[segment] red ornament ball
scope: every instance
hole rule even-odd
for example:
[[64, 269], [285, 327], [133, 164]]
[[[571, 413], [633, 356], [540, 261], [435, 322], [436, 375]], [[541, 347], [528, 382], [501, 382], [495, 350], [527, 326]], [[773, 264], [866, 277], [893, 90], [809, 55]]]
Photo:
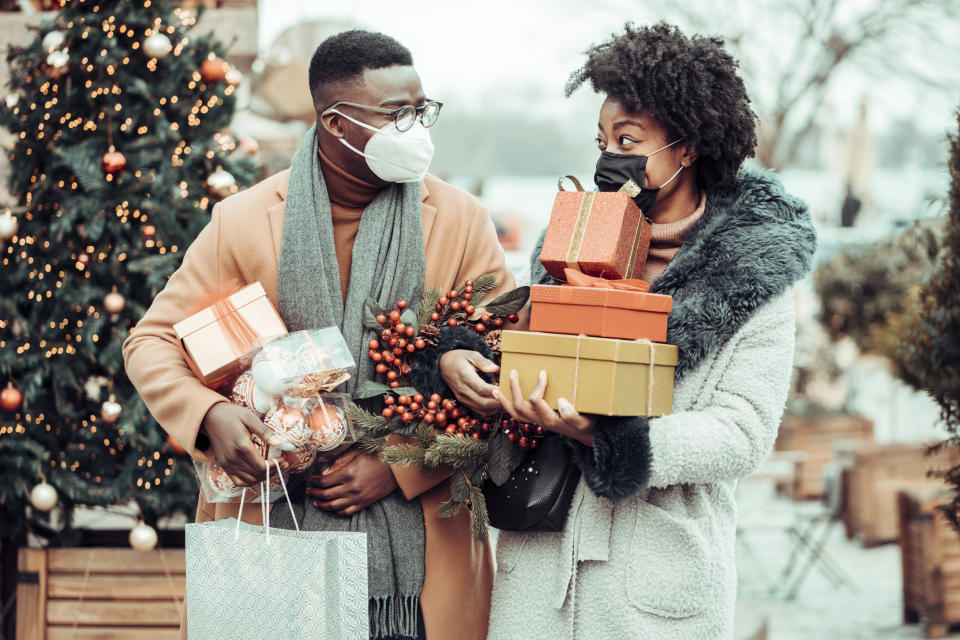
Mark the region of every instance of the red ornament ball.
[[206, 83], [211, 84], [218, 83], [224, 79], [230, 68], [227, 62], [211, 53], [208, 58], [203, 61], [200, 68], [200, 72], [203, 79]]
[[0, 393], [0, 405], [5, 411], [12, 412], [17, 411], [21, 406], [23, 398], [21, 392], [12, 385], [10, 382], [7, 387]]
[[102, 167], [105, 172], [109, 174], [116, 174], [122, 171], [127, 166], [127, 160], [123, 153], [122, 153], [112, 148], [102, 156]]

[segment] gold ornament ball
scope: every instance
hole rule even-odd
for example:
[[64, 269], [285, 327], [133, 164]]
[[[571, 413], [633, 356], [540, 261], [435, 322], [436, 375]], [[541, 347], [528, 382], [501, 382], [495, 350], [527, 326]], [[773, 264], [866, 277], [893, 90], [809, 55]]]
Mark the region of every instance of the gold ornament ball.
[[201, 75], [204, 81], [209, 84], [214, 84], [224, 80], [230, 68], [227, 62], [211, 53], [210, 56], [202, 62], [200, 70]]
[[47, 53], [51, 53], [61, 47], [65, 41], [65, 34], [60, 31], [51, 31], [45, 35], [41, 42], [43, 48]]
[[56, 505], [58, 501], [58, 495], [56, 489], [51, 485], [44, 481], [34, 487], [30, 493], [30, 501], [33, 507], [40, 511], [47, 512], [53, 509]]
[[236, 179], [228, 172], [220, 168], [209, 176], [206, 183], [207, 187], [211, 194], [219, 198], [224, 198], [230, 195], [236, 191]]
[[129, 536], [129, 542], [132, 548], [138, 551], [145, 552], [152, 551], [156, 546], [158, 542], [158, 535], [154, 528], [146, 524], [141, 522], [131, 529]]
[[123, 170], [126, 167], [127, 161], [123, 153], [120, 152], [111, 147], [109, 151], [102, 156], [102, 167], [105, 172], [109, 174], [116, 174]]
[[172, 45], [168, 37], [162, 33], [156, 32], [144, 40], [143, 45], [144, 52], [151, 57], [159, 59], [163, 59], [169, 54], [172, 49]]
[[13, 237], [18, 232], [18, 221], [9, 210], [0, 216], [0, 240], [7, 240]]
[[21, 392], [14, 387], [12, 383], [8, 383], [8, 385], [0, 394], [0, 405], [5, 411], [12, 412], [17, 411], [21, 406], [23, 398]]
[[102, 404], [101, 409], [101, 416], [105, 422], [112, 424], [116, 423], [119, 419], [122, 412], [122, 406], [115, 401], [115, 396], [111, 395], [109, 399]]
[[111, 293], [107, 294], [104, 299], [104, 307], [107, 312], [111, 314], [116, 314], [120, 313], [124, 310], [126, 303], [125, 297], [114, 289]]

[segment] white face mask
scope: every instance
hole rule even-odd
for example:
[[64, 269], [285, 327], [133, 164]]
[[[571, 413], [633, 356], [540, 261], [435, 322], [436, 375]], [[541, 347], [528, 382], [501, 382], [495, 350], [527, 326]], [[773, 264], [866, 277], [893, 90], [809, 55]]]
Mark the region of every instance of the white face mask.
[[330, 111], [337, 113], [352, 122], [374, 132], [362, 151], [355, 148], [343, 138], [338, 139], [348, 148], [364, 157], [370, 170], [382, 180], [393, 183], [416, 182], [422, 181], [427, 172], [434, 153], [434, 147], [428, 130], [418, 119], [410, 129], [400, 132], [393, 121], [379, 129], [354, 119], [335, 109]]

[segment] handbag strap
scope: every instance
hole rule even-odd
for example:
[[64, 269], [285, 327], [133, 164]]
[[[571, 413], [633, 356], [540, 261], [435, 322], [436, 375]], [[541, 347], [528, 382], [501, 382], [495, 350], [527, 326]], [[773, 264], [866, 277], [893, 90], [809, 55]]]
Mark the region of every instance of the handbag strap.
[[[261, 489], [261, 514], [265, 536], [268, 544], [270, 538], [269, 519], [271, 510], [268, 508], [270, 488], [270, 461], [266, 461], [266, 479], [260, 483]], [[285, 482], [277, 458], [273, 458], [272, 460], [276, 466], [278, 476], [292, 519], [296, 531], [300, 531], [299, 526]], [[243, 509], [247, 487], [244, 487], [241, 493], [241, 498], [235, 528], [235, 540], [239, 535], [239, 528], [242, 517]]]

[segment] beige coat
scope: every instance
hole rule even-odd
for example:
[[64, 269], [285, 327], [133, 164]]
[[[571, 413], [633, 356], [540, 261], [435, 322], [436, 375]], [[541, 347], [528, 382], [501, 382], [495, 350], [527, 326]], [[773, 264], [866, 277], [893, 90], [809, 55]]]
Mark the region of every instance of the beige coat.
[[[188, 249], [180, 268], [174, 273], [123, 346], [127, 374], [162, 427], [196, 459], [205, 459], [207, 454], [196, 449], [195, 443], [202, 420], [212, 405], [227, 399], [199, 383], [185, 362], [172, 327], [203, 294], [222, 289], [234, 280], [241, 285], [261, 281], [269, 299], [277, 305], [277, 274], [289, 177], [289, 169], [221, 202], [213, 210], [211, 221]], [[493, 572], [489, 546], [472, 542], [467, 510], [452, 518], [440, 518], [436, 507], [450, 496], [445, 473], [425, 474], [414, 467], [393, 467], [398, 486], [407, 499], [419, 498], [423, 507], [426, 534], [425, 549], [426, 576], [420, 599], [428, 638], [482, 639], [486, 637]], [[515, 286], [491, 221], [478, 200], [428, 174], [422, 185], [422, 214], [426, 259], [426, 286], [448, 290], [468, 279], [492, 271], [502, 283], [494, 294]], [[196, 521], [236, 517], [237, 504], [209, 504], [200, 496]], [[243, 521], [261, 525], [259, 509], [244, 509]]]

